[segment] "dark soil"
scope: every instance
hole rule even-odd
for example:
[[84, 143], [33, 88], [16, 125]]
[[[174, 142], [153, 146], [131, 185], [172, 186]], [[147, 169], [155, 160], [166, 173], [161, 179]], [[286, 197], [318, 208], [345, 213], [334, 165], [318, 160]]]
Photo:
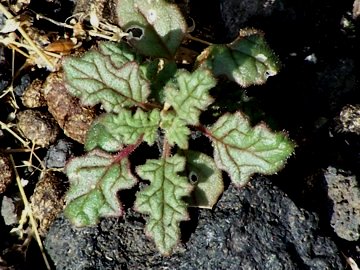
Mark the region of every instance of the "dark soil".
[[[292, 1], [288, 0], [262, 1], [203, 0], [199, 1], [178, 1], [186, 14], [194, 20], [196, 27], [192, 35], [215, 43], [231, 42], [236, 36], [240, 28], [253, 27], [264, 31], [266, 39], [281, 60], [282, 68], [279, 74], [270, 78], [266, 84], [242, 89], [236, 84], [221, 80], [213, 94], [221, 97], [222, 102], [231, 104], [241, 100], [240, 109], [249, 115], [253, 124], [264, 121], [274, 130], [285, 130], [297, 146], [295, 152], [284, 169], [278, 175], [270, 176], [271, 183], [280, 189], [282, 196], [287, 196], [297, 211], [308, 211], [310, 220], [316, 220], [316, 230], [320, 238], [338, 254], [318, 255], [323, 256], [327, 269], [340, 269], [346, 267], [346, 258], [352, 258], [360, 265], [359, 241], [355, 236], [351, 239], [343, 239], [337, 232], [345, 227], [346, 217], [338, 212], [339, 224], [332, 220], [335, 209], [342, 209], [352, 222], [352, 233], [360, 232], [360, 212], [357, 181], [360, 175], [360, 145], [359, 134], [343, 126], [340, 120], [340, 114], [344, 106], [360, 104], [358, 53], [360, 32], [360, 20], [352, 17], [353, 1], [317, 0]], [[44, 269], [40, 252], [33, 238], [29, 245], [25, 239], [20, 240], [9, 231], [18, 224], [8, 224], [0, 217], [0, 269]], [[35, 151], [48, 168], [62, 168], [69, 156], [82, 153], [82, 144], [69, 138], [61, 131], [55, 142]], [[18, 54], [15, 63], [14, 92], [19, 107], [18, 114], [27, 109], [20, 101], [24, 91], [36, 78], [43, 81], [50, 72], [35, 66], [20, 69], [26, 60]], [[32, 0], [30, 6], [22, 12], [33, 10], [55, 20], [63, 22], [72, 12], [74, 5], [73, 1], [38, 1]], [[355, 179], [355, 184], [348, 185], [355, 194], [345, 198], [355, 198], [354, 201], [345, 201], [345, 207], [335, 208], [337, 201], [329, 197], [328, 177], [335, 167], [335, 174], [341, 175], [341, 179]], [[0, 44], [0, 95], [10, 86], [12, 54], [10, 49]], [[29, 181], [25, 188], [28, 198], [32, 195], [35, 187], [40, 178], [40, 173], [27, 167], [18, 168], [20, 177]], [[23, 147], [8, 131], [0, 129], [0, 153], [7, 153]], [[12, 113], [14, 109], [8, 94], [0, 99], [0, 120], [4, 123], [16, 123]], [[1, 205], [5, 196], [11, 199], [16, 207], [23, 207], [14, 180], [0, 196]], [[35, 20], [32, 26], [44, 31], [51, 31], [52, 35], [63, 36], [65, 28], [56, 27], [48, 22]], [[29, 152], [13, 152], [13, 156], [17, 165], [29, 159]], [[259, 254], [259, 260], [249, 261], [250, 269], [271, 269], [262, 264], [263, 259]], [[197, 224], [201, 225], [198, 234], [206, 233], [199, 220], [185, 238], [185, 246], [196, 229]], [[305, 259], [300, 258], [294, 269], [318, 269], [309, 262], [305, 266], [301, 264]], [[199, 44], [189, 43], [187, 47], [199, 52], [205, 47]], [[177, 257], [166, 259], [167, 266], [181, 263]], [[97, 231], [89, 233], [93, 238], [102, 232], [101, 226], [109, 226], [102, 223]], [[36, 110], [36, 114], [49, 114], [46, 106]], [[156, 268], [156, 264], [147, 264], [143, 262], [142, 266], [136, 265], [136, 269], [147, 266]], [[95, 39], [85, 42], [84, 49], [95, 43]], [[134, 222], [134, 230], [140, 230], [143, 224]], [[208, 269], [226, 269], [211, 264]], [[63, 252], [60, 250], [51, 250], [51, 254]], [[64, 223], [61, 216], [55, 223]], [[34, 165], [39, 167], [39, 162], [33, 159]], [[245, 239], [243, 232], [235, 232]], [[122, 221], [112, 219], [111, 224]], [[259, 228], [262, 222], [255, 219]], [[198, 218], [204, 218], [205, 214], [199, 214]], [[104, 266], [96, 269], [111, 269]], [[344, 189], [335, 192], [343, 194]], [[13, 124], [12, 129], [19, 132]], [[266, 186], [271, 186], [267, 179]], [[280, 265], [286, 261], [279, 260]], [[248, 233], [254, 233], [250, 228]], [[247, 98], [242, 100], [245, 93]]]

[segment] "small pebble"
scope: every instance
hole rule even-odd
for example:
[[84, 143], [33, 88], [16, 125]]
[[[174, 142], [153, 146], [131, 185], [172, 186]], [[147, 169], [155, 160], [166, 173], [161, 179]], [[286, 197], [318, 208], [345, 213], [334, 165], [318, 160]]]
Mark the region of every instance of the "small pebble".
[[51, 145], [48, 150], [45, 159], [45, 163], [47, 168], [63, 168], [68, 158], [72, 155], [72, 151], [73, 143], [69, 142], [64, 139], [59, 139], [55, 145]]

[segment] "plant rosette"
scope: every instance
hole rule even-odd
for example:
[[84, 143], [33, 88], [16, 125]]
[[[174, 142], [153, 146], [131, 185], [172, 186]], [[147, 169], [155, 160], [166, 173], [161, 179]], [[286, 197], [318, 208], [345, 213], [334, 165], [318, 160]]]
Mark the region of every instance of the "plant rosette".
[[[84, 105], [93, 106], [99, 104], [104, 111], [94, 122], [87, 135], [84, 155], [70, 160], [65, 169], [70, 182], [70, 188], [66, 196], [65, 214], [77, 227], [95, 225], [100, 218], [124, 215], [117, 191], [132, 188], [139, 180], [150, 182], [145, 188], [137, 192], [134, 208], [147, 218], [145, 233], [153, 239], [159, 252], [164, 255], [169, 255], [180, 240], [180, 222], [188, 219], [188, 207], [212, 208], [224, 190], [221, 169], [228, 174], [233, 184], [239, 187], [246, 185], [254, 173], [273, 174], [283, 168], [288, 157], [293, 153], [294, 145], [284, 132], [272, 132], [263, 122], [252, 128], [247, 117], [240, 111], [222, 114], [213, 124], [207, 126], [201, 125], [200, 116], [215, 101], [209, 92], [217, 83], [216, 76], [225, 76], [242, 87], [265, 83], [268, 77], [276, 74], [279, 66], [278, 60], [265, 41], [263, 33], [255, 30], [242, 30], [236, 40], [229, 44], [211, 45], [200, 54], [193, 72], [176, 68], [174, 56], [186, 34], [185, 20], [176, 6], [163, 0], [118, 0], [117, 6], [118, 22], [124, 31], [140, 30], [141, 36], [128, 35], [128, 40], [119, 43], [103, 42], [80, 57], [66, 57], [63, 63], [66, 88], [74, 96], [79, 98]], [[159, 159], [149, 159], [143, 164], [134, 164], [137, 179], [131, 169], [129, 158], [132, 152], [140, 148], [142, 143], [150, 145], [159, 144]], [[199, 132], [212, 142], [213, 156], [189, 149], [189, 141], [193, 132]]]

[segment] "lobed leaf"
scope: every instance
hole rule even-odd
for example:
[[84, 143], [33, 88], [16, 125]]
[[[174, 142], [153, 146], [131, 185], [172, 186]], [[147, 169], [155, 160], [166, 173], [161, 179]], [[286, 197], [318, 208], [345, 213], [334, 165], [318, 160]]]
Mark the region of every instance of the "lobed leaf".
[[171, 105], [177, 113], [178, 117], [185, 121], [187, 124], [194, 125], [199, 125], [199, 118], [201, 111], [203, 111], [213, 102], [213, 98], [209, 94], [209, 90], [217, 84], [210, 71], [203, 69], [198, 69], [191, 73], [184, 70], [179, 70], [175, 75], [175, 83], [168, 83], [165, 87], [165, 102]]
[[[129, 110], [123, 110], [116, 114], [104, 114], [99, 118], [88, 132], [87, 136], [86, 149], [91, 150], [95, 147], [99, 147], [107, 151], [116, 151], [122, 145], [134, 144], [142, 135], [144, 141], [151, 145], [155, 142], [160, 121], [160, 114], [159, 110], [155, 109], [149, 112], [145, 112], [139, 108], [138, 108], [134, 114]], [[114, 142], [107, 142], [106, 139], [112, 140]]]
[[197, 59], [198, 65], [208, 68], [213, 71], [216, 76], [223, 75], [227, 76], [230, 80], [234, 81], [243, 87], [265, 83], [268, 77], [276, 75], [279, 69], [279, 60], [265, 41], [263, 33], [253, 29], [246, 29], [240, 31], [239, 37], [236, 40], [229, 44], [220, 44], [212, 45], [205, 49]]
[[118, 67], [120, 61], [113, 62], [109, 56], [102, 54], [97, 51], [93, 50], [86, 53], [81, 57], [70, 57], [66, 58], [63, 64], [65, 75], [65, 82], [67, 90], [73, 95], [80, 98], [83, 104], [91, 106], [101, 103], [107, 112], [119, 112], [125, 107], [130, 107], [135, 105], [139, 106], [146, 101], [150, 91], [148, 81], [143, 78], [136, 62], [128, 62], [120, 67]]
[[169, 254], [180, 238], [180, 233], [179, 222], [188, 219], [187, 206], [181, 198], [189, 195], [191, 191], [191, 186], [188, 182], [186, 177], [180, 176], [178, 173], [183, 171], [185, 167], [185, 158], [175, 154], [173, 157], [167, 157], [156, 160], [147, 160], [145, 164], [137, 167], [136, 170], [139, 176], [150, 181], [150, 185], [137, 193], [135, 207], [138, 212], [149, 215], [145, 229], [147, 234], [154, 239], [157, 247], [162, 254]]
[[190, 197], [185, 200], [189, 202], [189, 206], [212, 209], [218, 200], [220, 196], [224, 190], [224, 186], [222, 178], [222, 173], [220, 169], [218, 169], [213, 159], [207, 155], [203, 153], [195, 151], [187, 151], [183, 154], [185, 154], [186, 162], [187, 176], [192, 184], [193, 182], [194, 189]]
[[96, 148], [99, 148], [108, 152], [115, 152], [123, 148], [123, 142], [114, 135], [112, 131], [107, 129], [106, 125], [102, 124], [102, 116], [93, 122], [91, 126], [86, 135], [86, 139], [84, 147], [86, 151], [90, 151]]
[[131, 38], [129, 41], [141, 54], [148, 56], [164, 58], [172, 58], [180, 44], [185, 34], [187, 28], [185, 21], [176, 5], [171, 4], [164, 0], [118, 0], [116, 10], [119, 24], [126, 33], [135, 29], [141, 32], [139, 36]]
[[112, 156], [98, 150], [94, 150], [81, 157], [78, 157], [71, 160], [66, 167], [65, 170], [70, 182], [70, 188], [66, 195], [67, 204], [64, 212], [71, 222], [77, 226], [87, 226], [96, 224], [101, 217], [114, 216], [121, 216], [123, 212], [117, 196], [119, 190], [131, 188], [137, 182], [135, 177], [130, 173], [129, 162], [127, 158], [117, 160]]
[[173, 146], [176, 144], [182, 149], [187, 149], [188, 147], [188, 137], [191, 133], [190, 129], [186, 126], [186, 122], [177, 116], [173, 111], [168, 111], [170, 112], [163, 112], [161, 115], [161, 120], [160, 127], [164, 130], [165, 134], [165, 136], [171, 146]]
[[287, 158], [293, 153], [293, 143], [289, 141], [286, 135], [282, 133], [272, 133], [264, 124], [260, 124], [254, 127], [250, 126], [249, 122], [242, 113], [238, 112], [233, 114], [228, 113], [219, 118], [213, 126], [209, 130], [209, 136], [212, 140], [214, 148], [214, 158], [218, 167], [226, 171], [234, 183], [238, 186], [243, 186], [249, 181], [252, 174], [256, 173], [269, 174], [273, 174], [280, 170], [284, 165]]

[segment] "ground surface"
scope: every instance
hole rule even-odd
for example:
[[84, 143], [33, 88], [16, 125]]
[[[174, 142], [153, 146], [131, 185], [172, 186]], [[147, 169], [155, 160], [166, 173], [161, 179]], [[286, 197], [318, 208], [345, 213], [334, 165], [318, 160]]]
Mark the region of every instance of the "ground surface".
[[[342, 269], [352, 259], [360, 264], [359, 229], [360, 219], [358, 178], [360, 171], [359, 109], [360, 102], [358, 54], [360, 22], [353, 15], [353, 1], [317, 1], [313, 0], [297, 1], [280, 0], [272, 1], [223, 1], [179, 1], [184, 12], [195, 21], [195, 29], [191, 35], [216, 43], [230, 42], [235, 38], [239, 29], [243, 27], [253, 27], [263, 30], [271, 47], [278, 55], [282, 63], [282, 70], [277, 76], [270, 78], [266, 84], [246, 89], [247, 101], [242, 103], [240, 108], [249, 115], [254, 123], [264, 119], [274, 129], [287, 131], [290, 137], [297, 145], [295, 153], [283, 171], [269, 179], [256, 179], [255, 188], [264, 180], [264, 187], [259, 187], [266, 199], [276, 198], [276, 202], [286, 202], [300, 218], [306, 211], [304, 227], [286, 229], [290, 245], [286, 247], [280, 240], [279, 249], [268, 253], [284, 252], [270, 266], [264, 263], [269, 257], [263, 258], [252, 248], [237, 249], [231, 245], [231, 240], [252, 243], [253, 239], [245, 233], [254, 234], [253, 227], [256, 223], [260, 228], [266, 211], [252, 212], [255, 207], [276, 207], [272, 203], [259, 202], [256, 191], [253, 203], [248, 194], [253, 188], [242, 191], [241, 204], [249, 204], [237, 218], [228, 214], [229, 219], [239, 223], [232, 227], [232, 234], [223, 250], [231, 250], [236, 258], [242, 258], [245, 252], [254, 253], [253, 258], [243, 257], [243, 269], [272, 269], [277, 262], [282, 269], [317, 269], [324, 263], [326, 269]], [[13, 156], [20, 178], [28, 181], [25, 190], [32, 203], [36, 214], [44, 215], [44, 209], [55, 209], [46, 212], [40, 223], [39, 231], [45, 240], [49, 224], [55, 219], [62, 207], [62, 196], [67, 184], [61, 170], [69, 156], [79, 154], [82, 150], [81, 141], [86, 126], [96, 112], [89, 109], [81, 109], [76, 100], [62, 96], [64, 91], [55, 92], [51, 87], [39, 87], [46, 90], [36, 90], [36, 83], [41, 85], [50, 72], [40, 67], [36, 61], [24, 66], [25, 58], [16, 52], [13, 79], [11, 74], [12, 52], [9, 47], [0, 44], [0, 118], [1, 124], [0, 139], [0, 179], [8, 175], [10, 180], [0, 186], [0, 202], [4, 219], [0, 219], [0, 269], [39, 269], [42, 259], [35, 240], [27, 241], [26, 230], [23, 239], [9, 232], [18, 225], [17, 212], [24, 208], [14, 179], [13, 166], [8, 154]], [[64, 37], [64, 29], [43, 20], [39, 22], [30, 10], [61, 22], [72, 14], [74, 3], [70, 1], [33, 1], [28, 6], [20, 7], [21, 20], [31, 23], [28, 29], [40, 30], [40, 36], [45, 34], [53, 41], [59, 36]], [[187, 260], [186, 248], [191, 251], [191, 243], [196, 243], [199, 235], [206, 234], [215, 221], [207, 225], [200, 220], [191, 225], [180, 251], [184, 254], [167, 260], [162, 267], [171, 267], [172, 263], [181, 269], [190, 269], [186, 263], [181, 267], [181, 260]], [[158, 257], [154, 256], [148, 264], [141, 260], [142, 253], [132, 262], [131, 252], [134, 244], [130, 241], [117, 246], [122, 255], [116, 259], [118, 269], [126, 269], [131, 266], [159, 267]], [[97, 245], [91, 245], [91, 254], [110, 241], [101, 232], [108, 234], [110, 229], [119, 233], [130, 228], [117, 225], [123, 222], [113, 219], [88, 232], [90, 239], [96, 239]], [[315, 250], [299, 251], [292, 233], [296, 229], [312, 228], [308, 238]], [[286, 218], [280, 215], [281, 219], [259, 229], [260, 242], [270, 235], [281, 238], [285, 232], [276, 232], [270, 228], [285, 226], [281, 220]], [[220, 94], [231, 103], [237, 96], [231, 93], [242, 90], [235, 84], [222, 81]], [[77, 234], [64, 224], [64, 219], [60, 216], [51, 230], [53, 238], [64, 233]], [[215, 251], [222, 247], [221, 235], [203, 251], [211, 252], [206, 256], [220, 256]], [[51, 244], [52, 238], [47, 238], [47, 247], [51, 255], [66, 253], [65, 246]], [[199, 219], [212, 218], [217, 221], [222, 212], [217, 210], [193, 214]], [[81, 265], [100, 266], [96, 269], [113, 269], [114, 265], [96, 261], [90, 262], [84, 261]], [[11, 134], [10, 130], [29, 142], [36, 141], [35, 153], [41, 162], [35, 156], [30, 157], [32, 143], [25, 144]], [[141, 231], [143, 224], [137, 216], [128, 215], [133, 218], [133, 233]], [[91, 38], [78, 48], [72, 48], [74, 52], [86, 49], [99, 38]], [[66, 108], [73, 108], [80, 117], [67, 116]], [[200, 44], [189, 44], [192, 50], [200, 52], [202, 48]], [[84, 124], [81, 129], [71, 128], [77, 120]], [[83, 1], [78, 1], [77, 10], [86, 9]], [[318, 250], [322, 262], [314, 262], [315, 255]], [[41, 134], [34, 129], [35, 123], [39, 123]], [[327, 255], [321, 254], [324, 245], [329, 251]], [[59, 269], [67, 269], [54, 258]], [[225, 195], [220, 204], [228, 200]], [[50, 201], [57, 201], [55, 205], [49, 205]], [[222, 270], [232, 266], [224, 264]], [[301, 254], [296, 259], [291, 254]], [[55, 227], [66, 228], [61, 232]], [[217, 265], [208, 265], [214, 270]], [[8, 35], [1, 35], [0, 39], [4, 39]], [[284, 267], [290, 261], [291, 267]], [[104, 252], [107, 257], [113, 254]], [[53, 172], [44, 173], [45, 169]]]

